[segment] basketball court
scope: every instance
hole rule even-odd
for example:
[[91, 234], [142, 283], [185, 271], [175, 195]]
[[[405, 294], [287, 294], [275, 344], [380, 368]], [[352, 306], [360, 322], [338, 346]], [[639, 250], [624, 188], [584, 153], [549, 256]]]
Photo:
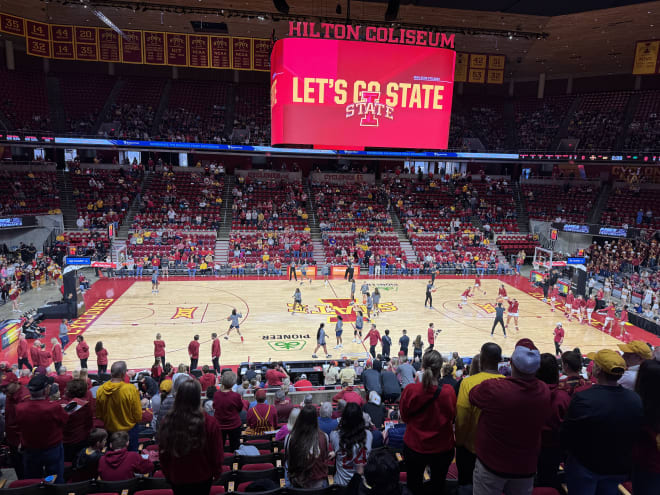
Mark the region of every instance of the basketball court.
[[[71, 326], [70, 337], [72, 341], [63, 363], [71, 369], [79, 366], [74, 348], [76, 335], [82, 332], [91, 349], [101, 339], [109, 353], [109, 361], [126, 360], [131, 368], [150, 367], [153, 363], [153, 343], [156, 333], [161, 333], [167, 345], [165, 358], [174, 365], [188, 362], [187, 345], [196, 333], [200, 335], [200, 364], [211, 363], [211, 333], [215, 332], [222, 337], [230, 326], [227, 318], [234, 307], [242, 315], [240, 328], [245, 340], [243, 344], [234, 330], [228, 340], [222, 339], [221, 365], [235, 365], [243, 361], [310, 360], [316, 344], [316, 332], [321, 322], [325, 323], [329, 353], [334, 357], [366, 357], [368, 346], [352, 342], [356, 310], [361, 306], [361, 295], [356, 293], [359, 303], [351, 305], [349, 283], [341, 279], [332, 279], [326, 287], [321, 279], [301, 284], [281, 279], [224, 279], [204, 278], [190, 279], [180, 277], [162, 280], [158, 294], [152, 294], [150, 279], [99, 280], [85, 296], [87, 311]], [[516, 341], [522, 337], [532, 338], [541, 351], [554, 353], [553, 330], [558, 320], [563, 323], [566, 334], [563, 350], [579, 347], [585, 353], [605, 347], [615, 348], [620, 341], [599, 330], [600, 320], [593, 327], [569, 321], [559, 311], [552, 313], [548, 304], [541, 301], [541, 292], [521, 276], [482, 278], [482, 291], [477, 292], [463, 309], [458, 308], [461, 293], [475, 282], [472, 277], [441, 277], [436, 280], [433, 310], [423, 306], [427, 278], [396, 278], [368, 279], [371, 292], [377, 286], [381, 294], [380, 314], [372, 319], [381, 333], [388, 328], [393, 342], [392, 355], [398, 353], [398, 340], [405, 327], [412, 341], [419, 334], [425, 342], [429, 321], [442, 331], [436, 339], [435, 348], [444, 353], [456, 351], [467, 356], [477, 353], [484, 342], [492, 340], [500, 344], [507, 355], [512, 352]], [[499, 283], [504, 283], [510, 298], [515, 297], [520, 303], [519, 333], [513, 327], [513, 320], [506, 339], [498, 325], [494, 336], [490, 337]], [[334, 331], [337, 314], [342, 314], [344, 321], [344, 348], [336, 351]], [[657, 345], [659, 338], [629, 325], [629, 332]], [[295, 287], [301, 288], [304, 310], [292, 311]], [[89, 368], [94, 368], [94, 355], [92, 351]], [[357, 291], [363, 281], [357, 280]], [[365, 321], [364, 333], [370, 325]]]

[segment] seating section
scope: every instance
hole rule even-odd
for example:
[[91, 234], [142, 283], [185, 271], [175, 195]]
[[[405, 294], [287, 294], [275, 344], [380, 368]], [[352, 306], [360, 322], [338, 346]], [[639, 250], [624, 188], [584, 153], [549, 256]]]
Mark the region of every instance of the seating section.
[[562, 121], [575, 98], [572, 94], [564, 96], [552, 96], [541, 99], [535, 98], [518, 99], [514, 101], [515, 134], [517, 148], [523, 150], [549, 150], [553, 141], [557, 135]]
[[297, 231], [309, 229], [306, 202], [307, 198], [301, 182], [289, 182], [270, 180], [256, 180], [240, 178], [232, 190], [233, 199], [232, 210], [232, 230], [264, 230], [268, 231], [290, 229]]
[[583, 101], [572, 117], [568, 127], [568, 137], [579, 139], [578, 149], [585, 151], [591, 150], [596, 151], [607, 151], [613, 149], [621, 132], [626, 108], [631, 92], [606, 92], [583, 95]]
[[660, 141], [660, 91], [655, 90], [641, 93], [639, 102], [635, 113], [633, 119], [628, 128], [625, 143], [625, 149], [633, 151], [653, 151], [658, 149], [658, 144]]
[[66, 118], [66, 131], [72, 133], [86, 135], [92, 135], [93, 127], [107, 100], [115, 84], [115, 79], [107, 75], [88, 73], [81, 74], [67, 73], [62, 73], [57, 76], [59, 81], [60, 93], [62, 103]]
[[366, 184], [320, 184], [316, 183], [312, 185], [316, 213], [321, 231], [387, 232], [393, 232], [392, 221], [386, 210], [386, 200], [380, 188], [374, 185]]
[[[605, 208], [601, 217], [601, 223], [614, 226], [621, 226], [625, 224], [631, 227], [638, 226], [637, 219], [640, 209], [642, 216], [642, 221], [640, 226], [649, 229], [656, 229], [660, 228], [660, 204], [658, 201], [658, 191], [651, 189], [632, 190], [625, 188], [615, 188], [610, 193]], [[651, 211], [651, 217], [647, 217], [647, 211]]]
[[489, 225], [492, 232], [498, 233], [511, 232], [518, 232], [519, 228], [516, 220], [517, 216], [516, 207], [512, 189], [506, 180], [489, 181], [471, 182], [470, 187], [478, 199], [478, 205], [476, 209], [476, 213], [480, 218], [483, 225]]
[[182, 232], [176, 229], [158, 230], [151, 231], [146, 229], [129, 233], [127, 242], [127, 253], [135, 258], [140, 258], [158, 256], [171, 256], [171, 260], [177, 267], [181, 262], [183, 256], [187, 258], [190, 254], [205, 256], [209, 254], [213, 255], [215, 251], [216, 237], [216, 232]]
[[51, 249], [50, 255], [53, 256], [57, 253], [64, 255], [81, 256], [88, 256], [98, 260], [105, 260], [106, 256], [110, 251], [111, 242], [109, 238], [107, 230], [93, 230], [91, 231], [67, 231], [58, 235]]
[[463, 138], [479, 138], [488, 150], [501, 150], [506, 148], [506, 125], [503, 119], [503, 103], [497, 99], [473, 97], [459, 97], [454, 100], [452, 107], [451, 127], [456, 129], [450, 131], [450, 147], [455, 146], [460, 148]]
[[170, 93], [168, 109], [164, 112], [159, 125], [159, 139], [171, 141], [190, 142], [225, 142], [225, 120], [227, 92], [228, 84], [216, 81], [173, 80]]
[[85, 173], [71, 174], [71, 181], [73, 189], [73, 196], [79, 216], [83, 218], [85, 228], [104, 228], [110, 223], [114, 223], [116, 227], [123, 221], [131, 202], [139, 190], [140, 180], [123, 170], [85, 169]]
[[534, 248], [540, 245], [538, 241], [534, 239], [532, 234], [522, 235], [516, 235], [507, 234], [498, 237], [496, 242], [498, 247], [503, 254], [507, 256], [518, 254], [523, 249], [527, 255], [533, 254]]
[[8, 171], [0, 169], [0, 215], [28, 215], [54, 213], [60, 213], [60, 200], [55, 172], [32, 172]]
[[567, 183], [563, 185], [530, 184], [526, 183], [521, 187], [525, 199], [527, 212], [530, 218], [548, 221], [553, 221], [558, 218], [568, 222], [579, 223], [585, 223], [591, 211], [598, 196], [600, 187], [597, 183], [571, 186]]
[[124, 78], [123, 85], [117, 96], [116, 102], [105, 117], [105, 122], [112, 126], [108, 133], [112, 136], [124, 138], [147, 138], [151, 135], [153, 121], [166, 82], [165, 78]]
[[368, 249], [373, 257], [384, 257], [388, 258], [391, 256], [402, 259], [406, 262], [407, 259], [399, 242], [397, 235], [393, 233], [375, 234], [372, 235], [348, 233], [344, 234], [336, 233], [326, 233], [323, 237], [323, 242], [325, 259], [327, 263], [341, 264], [346, 263], [350, 257], [357, 258], [360, 264], [365, 264], [365, 255]]
[[462, 263], [466, 262], [471, 266], [483, 266], [485, 262], [489, 267], [494, 267], [496, 260], [495, 253], [479, 243], [475, 244], [473, 235], [462, 232], [449, 234], [424, 234], [414, 233], [410, 235], [410, 241], [419, 259], [425, 263], [434, 265], [442, 269], [454, 270], [459, 267]]
[[234, 136], [246, 137], [243, 141], [251, 144], [270, 145], [270, 93], [268, 84], [239, 84], [236, 89], [235, 111], [234, 124]]
[[194, 172], [166, 172], [158, 176], [152, 177], [149, 187], [144, 191], [139, 211], [134, 217], [132, 227], [136, 229], [174, 229], [217, 230], [221, 222], [222, 197], [224, 186], [223, 176], [219, 174], [202, 174], [203, 169], [194, 169]]
[[43, 72], [11, 71], [4, 68], [4, 63], [0, 71], [0, 110], [8, 119], [12, 126], [11, 130], [42, 130], [47, 131], [54, 129], [50, 120], [49, 105], [47, 97], [45, 76]]
[[231, 231], [229, 241], [228, 262], [232, 265], [239, 263], [248, 264], [254, 264], [260, 262], [273, 262], [277, 260], [284, 264], [289, 263], [293, 259], [301, 263], [314, 264], [313, 255], [313, 246], [310, 233], [306, 232], [287, 232], [283, 233], [273, 232], [241, 232]]

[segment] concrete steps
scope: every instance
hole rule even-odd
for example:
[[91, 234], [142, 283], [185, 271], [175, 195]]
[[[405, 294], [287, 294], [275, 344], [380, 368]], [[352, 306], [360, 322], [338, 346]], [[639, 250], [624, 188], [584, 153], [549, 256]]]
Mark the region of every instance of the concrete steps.
[[214, 258], [219, 264], [224, 265], [228, 263], [229, 244], [229, 240], [217, 240], [215, 245], [215, 249]]

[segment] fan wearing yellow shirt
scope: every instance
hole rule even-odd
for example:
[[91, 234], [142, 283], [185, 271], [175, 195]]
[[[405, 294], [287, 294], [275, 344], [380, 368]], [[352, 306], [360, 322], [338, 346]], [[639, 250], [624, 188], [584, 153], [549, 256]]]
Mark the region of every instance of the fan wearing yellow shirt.
[[482, 345], [478, 361], [480, 372], [474, 374], [475, 361], [471, 366], [470, 375], [459, 382], [459, 388], [457, 396], [457, 411], [455, 423], [456, 449], [456, 461], [458, 472], [458, 486], [473, 485], [472, 479], [476, 460], [476, 452], [475, 441], [481, 410], [470, 403], [469, 394], [472, 388], [485, 381], [490, 379], [505, 378], [498, 371], [498, 365], [502, 358], [502, 348], [497, 344], [490, 342]]

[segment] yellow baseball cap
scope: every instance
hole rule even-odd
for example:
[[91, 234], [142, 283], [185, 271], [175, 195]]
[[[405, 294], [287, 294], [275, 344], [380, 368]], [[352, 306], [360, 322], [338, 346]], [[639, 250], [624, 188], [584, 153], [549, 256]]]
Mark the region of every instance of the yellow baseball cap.
[[173, 384], [172, 380], [167, 379], [162, 381], [159, 387], [160, 391], [169, 393], [172, 389]]
[[619, 344], [618, 346], [620, 350], [626, 353], [636, 354], [645, 359], [651, 359], [653, 356], [651, 350], [647, 344], [643, 341], [639, 340], [635, 340], [625, 344]]
[[587, 357], [592, 360], [602, 369], [608, 374], [617, 375], [622, 375], [626, 369], [626, 363], [618, 352], [608, 349], [602, 349], [596, 353], [594, 352], [588, 354]]

